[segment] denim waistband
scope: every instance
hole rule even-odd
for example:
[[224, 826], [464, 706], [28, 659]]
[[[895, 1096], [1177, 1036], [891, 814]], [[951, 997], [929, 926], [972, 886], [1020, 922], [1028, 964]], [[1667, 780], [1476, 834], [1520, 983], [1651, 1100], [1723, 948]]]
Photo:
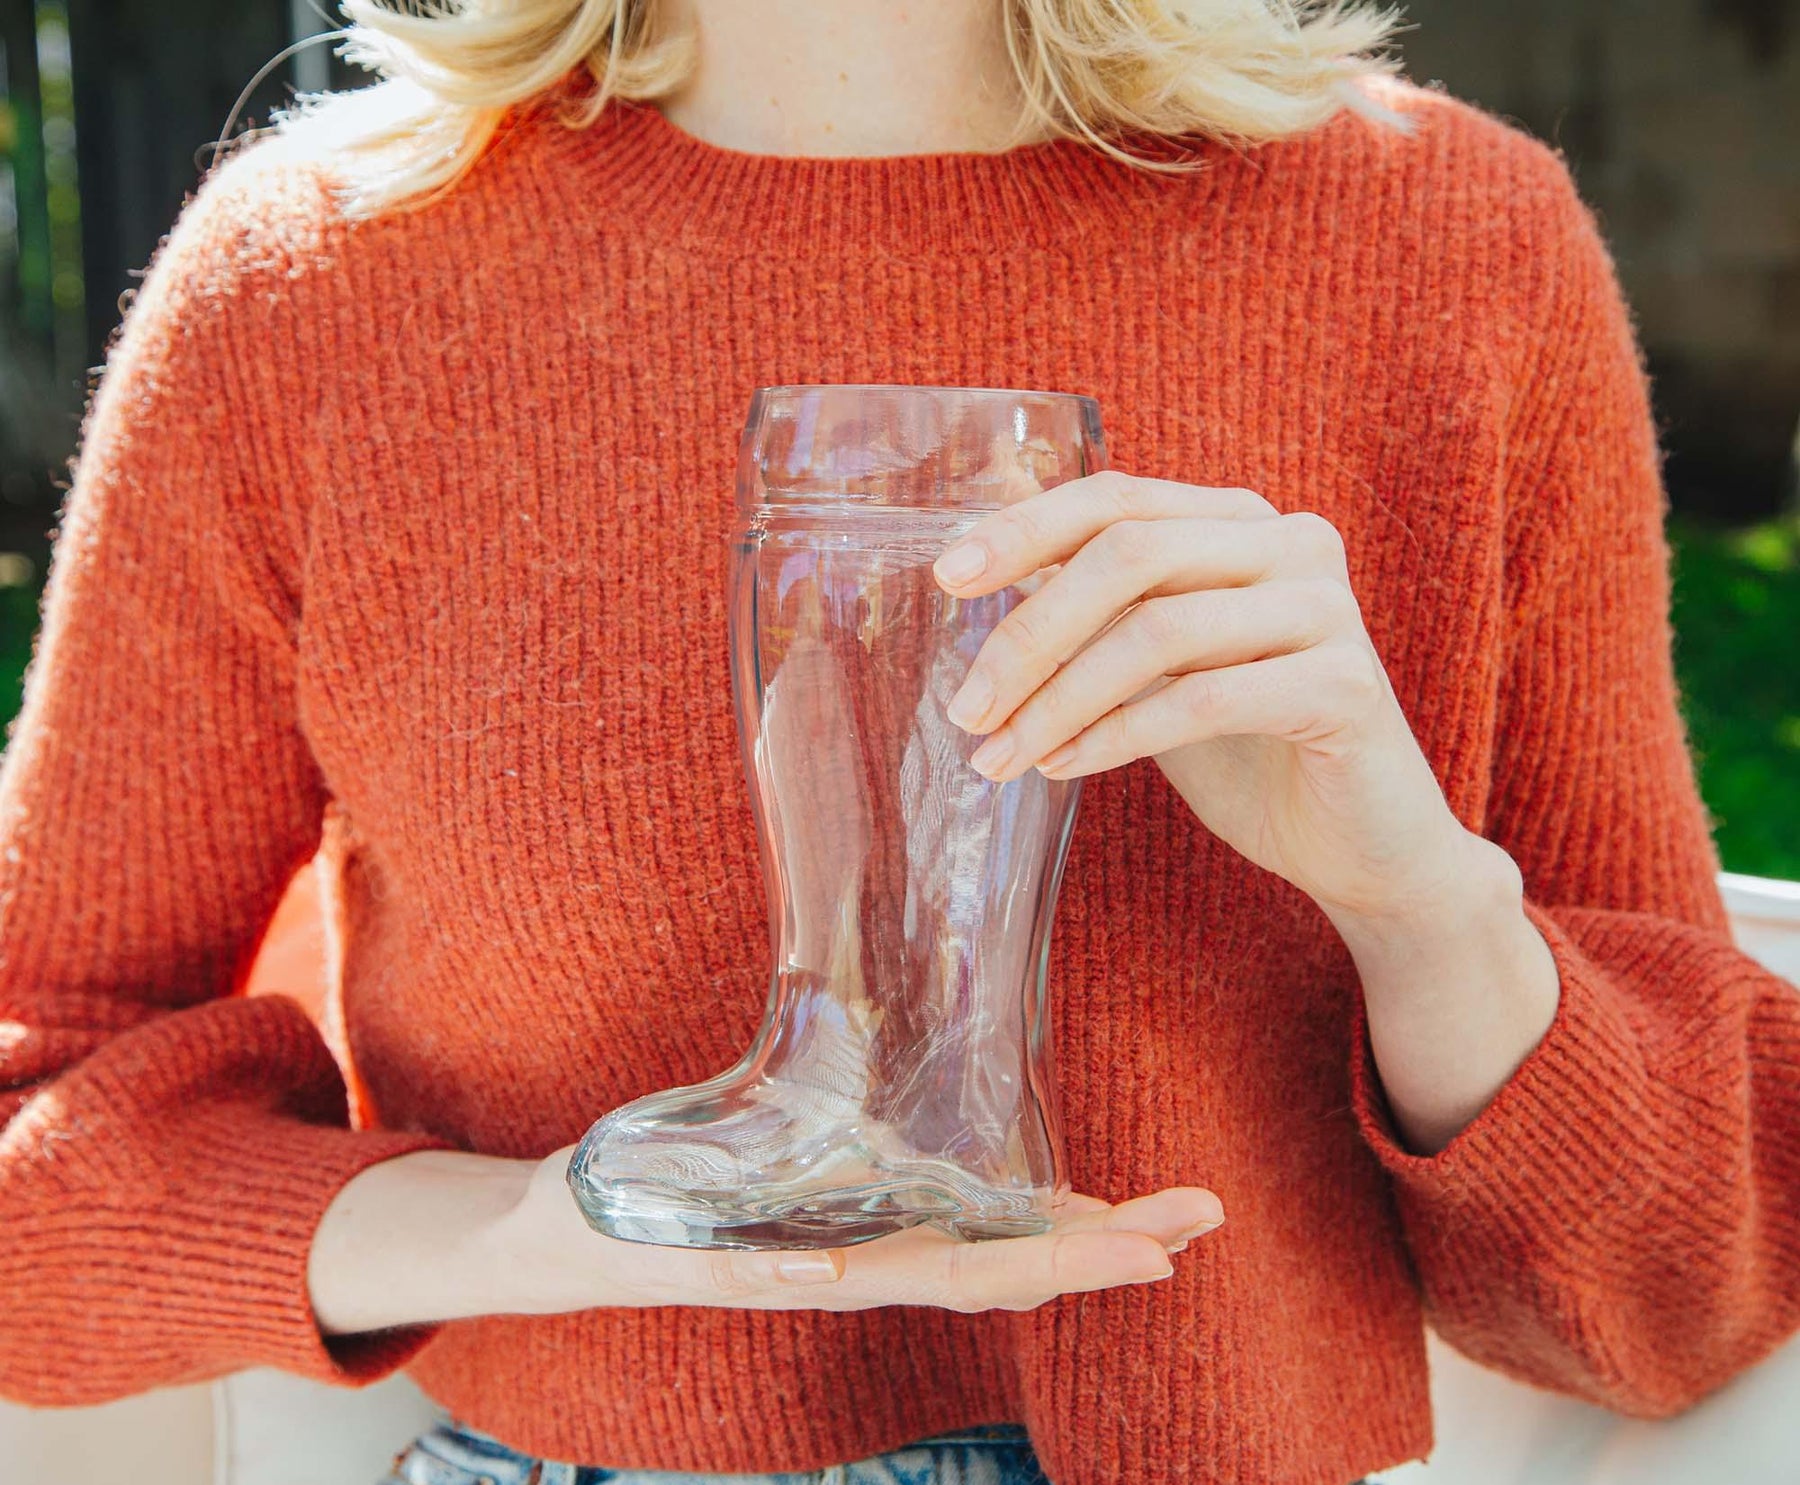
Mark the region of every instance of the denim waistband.
[[[617, 1469], [535, 1459], [470, 1426], [447, 1419], [429, 1430], [395, 1460], [393, 1472], [382, 1485], [637, 1485], [929, 1485], [936, 1481], [993, 1482], [997, 1485], [1047, 1485], [1024, 1427], [1014, 1423], [975, 1425], [933, 1435], [871, 1459], [810, 1471], [764, 1474], [716, 1474]], [[1352, 1485], [1381, 1485], [1374, 1476]], [[947, 1462], [941, 1473], [934, 1461], [940, 1456]]]
[[[1013, 1422], [967, 1426], [919, 1440], [870, 1460], [811, 1471], [720, 1475], [671, 1471], [621, 1469], [536, 1459], [467, 1424], [448, 1419], [434, 1426], [397, 1457], [386, 1485], [608, 1485], [802, 1485], [900, 1481], [925, 1485], [939, 1476], [928, 1461], [936, 1451], [960, 1451], [987, 1456], [980, 1476], [1010, 1485], [1042, 1481], [1025, 1428]], [[973, 1478], [963, 1469], [954, 1469], [944, 1478]]]

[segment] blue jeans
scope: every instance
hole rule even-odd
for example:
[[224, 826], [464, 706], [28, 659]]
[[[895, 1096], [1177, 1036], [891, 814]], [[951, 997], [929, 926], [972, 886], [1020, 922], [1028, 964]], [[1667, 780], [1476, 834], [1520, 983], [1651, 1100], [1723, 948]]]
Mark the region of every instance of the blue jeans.
[[[976, 1427], [936, 1436], [875, 1457], [815, 1471], [754, 1475], [727, 1475], [647, 1470], [620, 1470], [537, 1460], [513, 1450], [482, 1432], [448, 1421], [433, 1427], [396, 1458], [392, 1472], [380, 1485], [1048, 1485], [1023, 1428], [1009, 1424]], [[1352, 1485], [1379, 1485], [1373, 1478]]]
[[750, 1475], [722, 1475], [650, 1470], [623, 1470], [535, 1460], [470, 1427], [447, 1421], [426, 1432], [395, 1460], [392, 1472], [381, 1485], [1048, 1485], [1024, 1430], [1016, 1425], [994, 1425], [958, 1430], [860, 1461], [816, 1471]]

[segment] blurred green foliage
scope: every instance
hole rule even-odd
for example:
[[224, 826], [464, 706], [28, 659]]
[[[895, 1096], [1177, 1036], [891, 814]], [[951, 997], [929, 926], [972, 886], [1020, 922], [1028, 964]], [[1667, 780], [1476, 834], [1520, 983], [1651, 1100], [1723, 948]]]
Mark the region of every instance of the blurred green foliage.
[[[1671, 532], [1675, 553], [1676, 659], [1704, 795], [1715, 818], [1723, 863], [1733, 871], [1800, 880], [1800, 518], [1729, 532], [1681, 522]], [[39, 605], [36, 586], [0, 587], [0, 721], [16, 712]]]
[[38, 618], [39, 594], [36, 586], [0, 586], [0, 724], [9, 724], [20, 705], [23, 673], [30, 658], [33, 639]]
[[1704, 796], [1713, 814], [1722, 857], [1728, 870], [1800, 880], [1800, 517], [1726, 532], [1684, 522], [1674, 527], [1676, 661]]

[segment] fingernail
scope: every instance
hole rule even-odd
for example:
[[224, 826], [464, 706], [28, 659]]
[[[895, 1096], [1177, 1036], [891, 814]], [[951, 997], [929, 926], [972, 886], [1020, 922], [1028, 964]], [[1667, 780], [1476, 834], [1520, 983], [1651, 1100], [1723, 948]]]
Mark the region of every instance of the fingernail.
[[1165, 1253], [1172, 1255], [1185, 1251], [1188, 1245], [1186, 1240], [1181, 1240], [1165, 1245]]
[[1178, 1235], [1179, 1240], [1185, 1242], [1191, 1239], [1212, 1231], [1223, 1225], [1223, 1217], [1216, 1219], [1209, 1219], [1183, 1230]]
[[1061, 768], [1073, 760], [1076, 752], [1075, 743], [1066, 743], [1040, 759], [1036, 766], [1040, 772], [1048, 774]]
[[974, 728], [986, 714], [993, 702], [995, 693], [993, 685], [981, 674], [971, 674], [953, 697], [946, 710], [946, 715], [953, 724], [966, 730]]
[[1014, 753], [1014, 745], [1011, 739], [1003, 734], [996, 734], [985, 741], [971, 756], [970, 763], [977, 771], [990, 776], [1002, 771]]
[[1164, 1271], [1144, 1276], [1135, 1282], [1150, 1283], [1157, 1282], [1171, 1277], [1175, 1271], [1173, 1265], [1166, 1263]]
[[952, 547], [940, 556], [934, 565], [934, 572], [941, 581], [953, 586], [961, 586], [974, 580], [987, 568], [988, 560], [985, 550], [977, 544], [965, 544]]
[[836, 1256], [828, 1252], [794, 1252], [781, 1255], [776, 1262], [776, 1272], [781, 1281], [804, 1284], [834, 1282], [842, 1276]]

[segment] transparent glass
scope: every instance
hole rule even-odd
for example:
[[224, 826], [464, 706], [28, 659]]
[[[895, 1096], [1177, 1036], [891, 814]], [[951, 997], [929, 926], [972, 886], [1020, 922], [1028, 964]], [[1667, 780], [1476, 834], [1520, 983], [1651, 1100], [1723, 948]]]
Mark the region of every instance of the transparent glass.
[[1052, 918], [1079, 788], [1032, 773], [1002, 786], [968, 765], [977, 739], [949, 722], [944, 711], [989, 631], [1024, 595], [1029, 583], [970, 601], [945, 595], [930, 573], [935, 557], [984, 513], [1104, 466], [1098, 406], [1090, 399], [1048, 392], [817, 385], [757, 391], [741, 443], [729, 627], [737, 714], [767, 879], [775, 962], [764, 1022], [737, 1064], [704, 1082], [643, 1096], [598, 1120], [572, 1158], [569, 1181], [589, 1224], [612, 1237], [688, 1247], [805, 1248], [845, 1245], [928, 1222], [967, 1239], [1041, 1232], [1067, 1183], [1053, 1079], [1045, 975]]

